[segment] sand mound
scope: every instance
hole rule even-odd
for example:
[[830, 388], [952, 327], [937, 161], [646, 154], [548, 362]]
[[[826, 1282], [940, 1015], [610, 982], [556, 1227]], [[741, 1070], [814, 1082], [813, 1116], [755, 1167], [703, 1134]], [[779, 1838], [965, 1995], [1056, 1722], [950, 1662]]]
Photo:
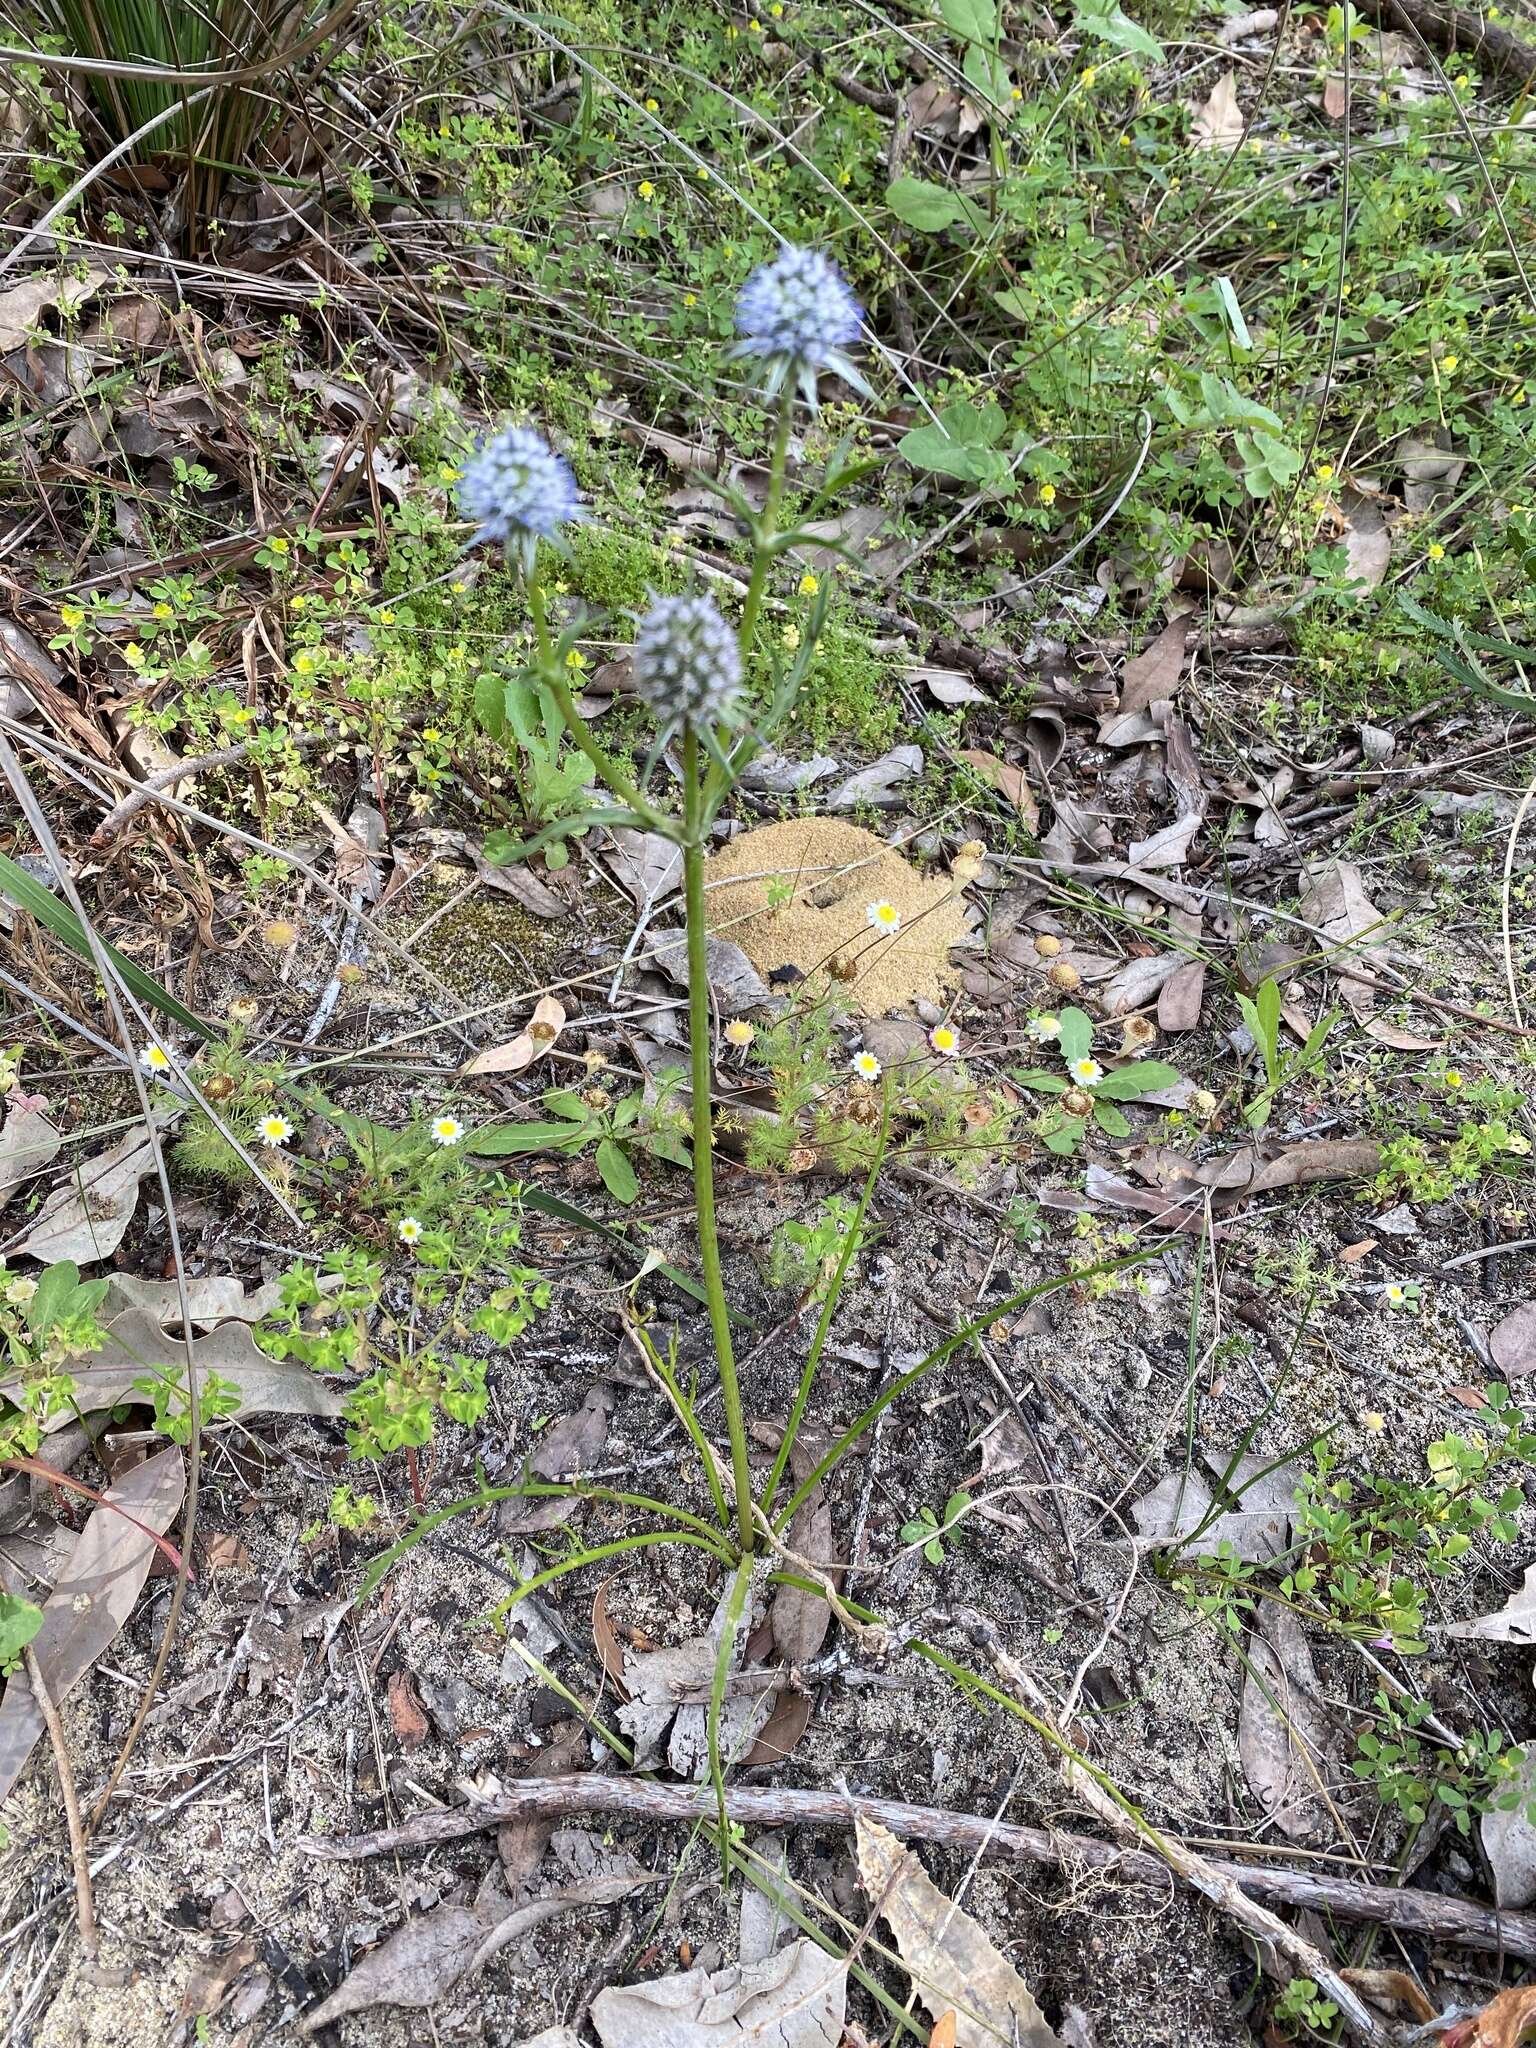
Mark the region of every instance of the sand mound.
[[[851, 979], [835, 976], [838, 992], [849, 1007], [872, 1017], [909, 1006], [917, 997], [941, 1003], [960, 978], [949, 962], [949, 949], [967, 935], [964, 903], [950, 876], [925, 874], [870, 832], [840, 821], [817, 818], [788, 821], [740, 834], [705, 864], [706, 908], [711, 931], [740, 945], [763, 977], [788, 964], [797, 968], [817, 987], [827, 986], [831, 962], [855, 969]], [[889, 937], [870, 929], [867, 906], [884, 900], [900, 913], [900, 928]], [[769, 884], [775, 881], [793, 884], [793, 897], [778, 909], [769, 908]]]

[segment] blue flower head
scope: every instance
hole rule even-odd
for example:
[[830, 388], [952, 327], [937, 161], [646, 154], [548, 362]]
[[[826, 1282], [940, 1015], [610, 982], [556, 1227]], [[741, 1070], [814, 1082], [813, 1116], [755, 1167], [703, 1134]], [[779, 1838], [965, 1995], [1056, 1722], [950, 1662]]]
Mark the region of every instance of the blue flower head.
[[709, 596], [694, 595], [656, 598], [638, 625], [632, 653], [632, 671], [635, 688], [663, 726], [689, 724], [699, 727], [734, 723], [738, 716], [742, 666], [736, 634]]
[[459, 504], [466, 515], [480, 522], [473, 542], [497, 541], [529, 567], [539, 539], [554, 539], [561, 527], [583, 516], [576, 480], [568, 461], [551, 449], [544, 437], [530, 427], [508, 426], [482, 444], [465, 468], [458, 486]]
[[739, 292], [736, 304], [736, 325], [740, 338], [730, 351], [734, 357], [759, 359], [764, 367], [764, 383], [768, 396], [775, 396], [792, 376], [814, 411], [817, 375], [830, 370], [866, 394], [869, 388], [846, 354], [860, 336], [864, 314], [837, 265], [820, 251], [784, 245], [777, 257], [753, 271]]

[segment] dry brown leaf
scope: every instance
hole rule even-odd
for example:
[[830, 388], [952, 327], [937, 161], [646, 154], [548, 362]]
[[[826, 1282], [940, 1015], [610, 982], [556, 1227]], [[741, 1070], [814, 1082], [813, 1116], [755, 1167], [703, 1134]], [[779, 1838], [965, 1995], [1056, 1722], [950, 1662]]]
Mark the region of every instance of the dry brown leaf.
[[1518, 2048], [1528, 2029], [1536, 2025], [1536, 1986], [1523, 1986], [1500, 1993], [1473, 2018], [1459, 2022], [1440, 2036], [1440, 2048]]
[[1198, 1549], [1212, 1554], [1228, 1542], [1238, 1557], [1258, 1563], [1281, 1552], [1289, 1538], [1299, 1472], [1294, 1465], [1273, 1466], [1271, 1460], [1248, 1454], [1225, 1469], [1217, 1457], [1209, 1462], [1221, 1478], [1223, 1496], [1235, 1504], [1217, 1511], [1214, 1490], [1199, 1470], [1170, 1472], [1130, 1510], [1142, 1540], [1157, 1544], [1188, 1541], [1199, 1529]]
[[615, 828], [612, 832], [612, 867], [616, 878], [627, 891], [638, 908], [658, 905], [681, 886], [683, 871], [682, 848], [662, 834], [627, 828]]
[[1290, 1611], [1271, 1603], [1265, 1607], [1263, 1625], [1250, 1634], [1247, 1673], [1241, 1703], [1238, 1735], [1240, 1757], [1249, 1786], [1265, 1810], [1264, 1818], [1293, 1842], [1317, 1839], [1329, 1824], [1329, 1811], [1318, 1787], [1319, 1764], [1326, 1758], [1331, 1730], [1321, 1699], [1320, 1683], [1303, 1630]]
[[1496, 1325], [1489, 1335], [1489, 1351], [1495, 1365], [1506, 1380], [1536, 1370], [1536, 1302], [1527, 1302], [1515, 1308]]
[[250, 1553], [237, 1533], [227, 1531], [213, 1531], [208, 1534], [204, 1546], [205, 1567], [210, 1574], [223, 1570], [245, 1570], [251, 1566]]
[[1151, 644], [1125, 662], [1118, 706], [1100, 721], [1099, 743], [1114, 746], [1129, 744], [1160, 735], [1147, 717], [1152, 706], [1173, 699], [1183, 680], [1189, 624], [1182, 616], [1172, 620]]
[[[185, 1488], [184, 1458], [180, 1446], [171, 1446], [122, 1474], [90, 1514], [43, 1609], [44, 1620], [32, 1646], [54, 1703], [62, 1701], [101, 1657], [125, 1625], [145, 1581], [156, 1549], [155, 1536], [164, 1532], [180, 1507]], [[24, 1672], [11, 1676], [0, 1706], [0, 1802], [8, 1797], [44, 1727]]]
[[118, 1247], [138, 1206], [140, 1181], [154, 1169], [154, 1154], [149, 1135], [137, 1126], [106, 1151], [78, 1165], [67, 1180], [54, 1190], [25, 1237], [13, 1252], [49, 1264], [70, 1260], [82, 1266], [108, 1258]]
[[1448, 1625], [1445, 1632], [1451, 1638], [1527, 1645], [1536, 1644], [1536, 1563], [1526, 1569], [1522, 1587], [1513, 1593], [1502, 1608], [1492, 1613], [1463, 1622]]
[[1347, 487], [1341, 494], [1340, 503], [1346, 522], [1341, 539], [1346, 552], [1349, 577], [1359, 590], [1368, 591], [1376, 588], [1382, 581], [1390, 564], [1392, 544], [1390, 531], [1380, 506], [1375, 499]]
[[111, 275], [103, 267], [93, 266], [80, 277], [51, 268], [27, 279], [0, 294], [0, 354], [23, 347], [36, 330], [41, 316], [48, 310], [70, 311], [88, 299]]
[[1387, 931], [1386, 921], [1368, 895], [1361, 872], [1353, 862], [1335, 859], [1310, 875], [1308, 891], [1300, 906], [1300, 916], [1326, 939], [1338, 967], [1340, 990], [1355, 1015], [1363, 1021], [1374, 1008], [1375, 994], [1373, 982], [1349, 971], [1349, 959], [1358, 950], [1355, 941], [1381, 942]]
[[[233, 1383], [240, 1393], [240, 1415], [263, 1413], [334, 1417], [341, 1412], [343, 1396], [306, 1365], [272, 1358], [260, 1351], [244, 1323], [228, 1323], [191, 1343], [193, 1365], [201, 1389], [211, 1373]], [[71, 1372], [77, 1386], [76, 1404], [84, 1414], [108, 1409], [133, 1396], [136, 1381], [160, 1373], [185, 1390], [186, 1348], [181, 1338], [169, 1339], [153, 1316], [135, 1308], [115, 1317], [108, 1326], [108, 1340], [100, 1350], [71, 1362]], [[65, 1427], [74, 1417], [68, 1408], [44, 1425], [49, 1430]], [[0, 1382], [0, 1395], [6, 1395], [15, 1382]]]
[[[539, 1436], [526, 1462], [525, 1478], [553, 1482], [579, 1473], [599, 1463], [618, 1397], [614, 1385], [601, 1380], [588, 1389], [580, 1409], [560, 1418]], [[552, 1496], [513, 1497], [501, 1503], [496, 1526], [502, 1535], [539, 1533], [560, 1525], [574, 1513], [578, 1503], [574, 1497]]]
[[983, 781], [996, 788], [1014, 808], [1030, 833], [1038, 831], [1039, 809], [1022, 769], [1006, 762], [983, 749], [963, 749], [957, 757], [968, 763]]
[[603, 2048], [837, 2048], [843, 2037], [846, 1996], [846, 1965], [803, 1937], [759, 1963], [734, 1964], [711, 1973], [701, 1969], [639, 1985], [604, 1988], [593, 2001], [589, 2015]]
[[462, 1070], [466, 1076], [522, 1072], [556, 1044], [566, 1021], [566, 1010], [556, 998], [544, 995], [536, 1004], [528, 1026], [511, 1041], [480, 1050]]
[[13, 1189], [50, 1164], [62, 1145], [62, 1137], [38, 1107], [19, 1105], [13, 1100], [0, 1127], [0, 1204], [4, 1203]]
[[861, 1884], [873, 1910], [886, 1920], [920, 2003], [937, 2019], [954, 2014], [956, 2048], [999, 2048], [999, 2043], [1016, 2043], [1018, 2048], [1060, 2048], [1059, 2038], [1049, 2026], [1026, 1984], [973, 1918], [931, 1882], [916, 1855], [882, 1827], [857, 1816], [856, 1847]]
[[393, 1731], [406, 1750], [417, 1748], [429, 1733], [429, 1724], [412, 1674], [407, 1669], [398, 1669], [389, 1674], [386, 1687], [387, 1706]]
[[941, 2015], [930, 2032], [928, 2048], [954, 2048], [957, 2040], [958, 2015], [952, 2010]]
[[1206, 100], [1193, 117], [1189, 138], [1191, 148], [1197, 150], [1217, 148], [1231, 150], [1241, 143], [1244, 132], [1244, 120], [1237, 97], [1235, 72], [1229, 71], [1220, 77]]

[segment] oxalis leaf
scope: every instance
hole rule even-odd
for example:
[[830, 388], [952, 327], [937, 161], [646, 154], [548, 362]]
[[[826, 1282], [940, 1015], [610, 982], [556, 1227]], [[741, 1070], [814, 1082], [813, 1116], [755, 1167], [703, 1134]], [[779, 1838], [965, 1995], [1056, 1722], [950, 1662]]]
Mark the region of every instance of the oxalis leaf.
[[[4, 855], [0, 855], [0, 893], [46, 928], [83, 961], [94, 966], [90, 944], [79, 918], [30, 873]], [[141, 1003], [175, 1020], [205, 1043], [212, 1042], [216, 1034], [154, 979], [103, 939], [100, 947], [125, 984]]]

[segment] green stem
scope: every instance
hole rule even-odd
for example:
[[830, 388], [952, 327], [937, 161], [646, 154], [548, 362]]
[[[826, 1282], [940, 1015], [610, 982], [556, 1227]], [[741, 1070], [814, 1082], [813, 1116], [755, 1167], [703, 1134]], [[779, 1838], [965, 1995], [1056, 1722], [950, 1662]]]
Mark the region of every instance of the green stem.
[[536, 572], [530, 572], [525, 583], [541, 672], [554, 697], [570, 737], [595, 768], [601, 780], [652, 828], [666, 833], [670, 823], [639, 791], [597, 741], [586, 721], [577, 710], [570, 688], [559, 669], [549, 631], [543, 585]]
[[793, 397], [792, 388], [787, 381], [781, 400], [770, 466], [768, 490], [758, 531], [749, 584], [739, 630], [739, 642], [744, 664], [750, 661], [756, 626], [772, 558], [768, 545], [774, 538], [778, 511], [782, 500], [792, 419]]
[[714, 1197], [711, 1085], [711, 1032], [702, 841], [703, 829], [698, 736], [690, 726], [683, 733], [684, 838], [683, 842], [691, 1055], [693, 1173], [702, 1271], [728, 1424], [739, 1543], [743, 1555], [752, 1553], [755, 1544], [746, 1435], [720, 1261]]

